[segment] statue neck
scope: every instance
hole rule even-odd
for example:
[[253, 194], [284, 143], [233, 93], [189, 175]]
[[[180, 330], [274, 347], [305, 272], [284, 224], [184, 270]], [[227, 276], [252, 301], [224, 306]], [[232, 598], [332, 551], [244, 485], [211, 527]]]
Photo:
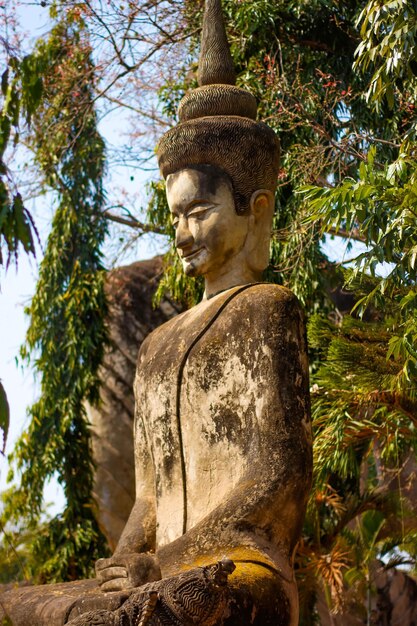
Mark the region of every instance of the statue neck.
[[262, 277], [262, 272], [257, 272], [253, 271], [245, 265], [238, 268], [234, 267], [231, 271], [226, 271], [223, 273], [216, 272], [215, 275], [207, 274], [205, 276], [205, 289], [203, 299], [208, 299], [223, 291], [237, 286], [259, 282]]

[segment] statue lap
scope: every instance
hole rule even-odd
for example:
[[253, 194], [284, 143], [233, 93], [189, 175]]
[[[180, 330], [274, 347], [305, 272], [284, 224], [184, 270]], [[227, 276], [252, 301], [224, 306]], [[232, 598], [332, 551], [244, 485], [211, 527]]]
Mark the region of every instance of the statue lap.
[[[170, 489], [172, 464], [161, 464], [164, 468], [156, 478], [157, 521], [163, 532], [157, 551], [164, 577], [177, 575], [189, 568], [208, 564], [225, 557], [233, 559], [237, 568], [229, 580], [230, 599], [223, 623], [227, 626], [250, 624], [262, 626], [291, 626], [297, 623], [297, 593], [291, 566], [291, 553], [300, 531], [309, 484], [311, 462], [309, 445], [308, 398], [303, 324], [296, 299], [288, 290], [272, 285], [259, 284], [231, 290], [166, 323], [149, 336], [139, 360], [139, 378], [143, 394], [160, 392], [157, 378], [154, 390], [145, 383], [153, 373], [146, 370], [159, 360], [154, 358], [160, 345], [172, 346], [165, 351], [166, 368], [158, 362], [167, 397], [181, 397], [181, 393], [173, 393], [166, 373], [183, 354], [182, 371], [191, 375], [181, 384], [189, 403], [183, 402], [184, 420], [189, 420], [188, 410], [193, 409], [193, 388], [199, 397], [195, 403], [197, 428], [204, 433], [201, 440], [191, 431], [189, 445], [196, 448], [201, 470], [206, 462], [224, 469], [214, 469], [213, 481], [220, 486], [220, 494], [208, 498], [213, 508], [207, 508], [207, 494], [214, 488], [207, 480], [199, 497], [197, 487], [205, 476], [197, 475], [197, 485], [189, 484], [189, 530], [182, 536], [178, 526], [173, 541], [166, 541], [170, 519], [176, 521], [169, 509], [165, 510], [164, 488]], [[2, 601], [5, 610], [16, 626], [28, 625], [28, 615], [33, 626], [58, 626], [92, 609], [117, 610], [132, 592], [102, 593], [93, 579], [74, 583], [24, 588], [3, 594]], [[225, 394], [218, 405], [210, 401], [204, 405], [200, 391], [201, 375], [219, 398], [219, 385], [234, 390], [234, 396]], [[240, 370], [242, 388], [230, 379], [228, 350], [236, 351], [236, 338], [243, 335], [237, 352], [240, 357], [232, 366], [238, 379]], [[161, 416], [154, 415], [147, 425], [151, 449], [160, 439], [158, 421]], [[244, 402], [243, 391], [247, 396], [256, 391], [243, 415], [239, 407]], [[257, 385], [251, 389], [242, 371], [248, 372]], [[184, 507], [182, 487], [179, 500], [173, 500], [175, 508]], [[184, 455], [186, 471], [192, 460], [185, 448]], [[184, 540], [195, 533], [195, 537], [183, 546]], [[202, 361], [205, 367], [200, 371], [196, 365]], [[143, 409], [151, 400], [144, 397]], [[168, 338], [173, 336], [178, 340], [175, 345]], [[178, 433], [171, 432], [169, 436], [178, 439]], [[187, 437], [182, 437], [183, 445], [187, 446]], [[220, 417], [229, 422], [221, 425]]]
[[[83, 621], [83, 615], [87, 617], [91, 612], [118, 611], [140, 588], [129, 592], [101, 593], [95, 580], [49, 585], [27, 587], [3, 594], [2, 603], [14, 626], [54, 626], [63, 625], [74, 620], [80, 624], [90, 624], [89, 620]], [[227, 608], [221, 621], [215, 622], [226, 626], [294, 626], [298, 623], [294, 616], [291, 606], [296, 598], [297, 591], [294, 583], [290, 584], [284, 582], [279, 575], [259, 564], [238, 564], [236, 571], [229, 580]]]

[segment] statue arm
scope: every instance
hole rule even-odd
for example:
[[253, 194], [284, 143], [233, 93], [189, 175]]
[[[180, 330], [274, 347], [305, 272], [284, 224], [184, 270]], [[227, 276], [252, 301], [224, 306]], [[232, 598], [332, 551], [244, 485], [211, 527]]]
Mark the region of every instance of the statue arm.
[[103, 591], [117, 591], [138, 586], [145, 583], [160, 579], [160, 569], [154, 556], [156, 529], [156, 510], [153, 466], [147, 442], [145, 429], [136, 403], [135, 429], [136, 500], [112, 558], [99, 559], [96, 564], [96, 574]]
[[253, 464], [248, 472], [228, 496], [226, 500], [195, 526], [173, 542], [164, 546], [157, 551], [157, 555], [163, 577], [177, 574], [184, 565], [196, 566], [203, 563], [211, 563], [222, 558], [232, 559], [236, 564], [240, 561], [261, 563], [279, 572], [289, 583], [292, 579], [292, 555], [301, 530], [305, 512], [307, 492], [310, 485], [309, 455], [304, 463], [296, 442], [285, 441], [285, 446], [287, 451], [292, 453], [291, 472], [281, 469], [274, 472], [263, 462]]
[[[309, 405], [309, 389], [304, 320], [296, 298], [287, 291], [283, 294], [276, 288], [259, 286], [257, 290], [263, 301], [260, 309], [249, 305], [245, 317], [237, 307], [237, 314], [243, 322], [239, 331], [253, 336], [254, 322], [258, 321], [258, 332], [253, 351], [267, 355], [251, 373], [257, 380], [257, 432], [248, 433], [246, 469], [235, 488], [228, 493], [224, 501], [195, 526], [171, 544], [162, 547], [157, 553], [164, 577], [173, 573], [172, 566], [179, 567], [182, 563], [195, 564], [197, 558], [206, 555], [208, 563], [225, 556], [238, 562], [240, 558], [264, 561], [275, 567], [286, 577], [292, 577], [291, 566], [292, 554], [301, 531], [311, 479], [312, 462]], [[246, 359], [250, 361], [250, 348], [243, 347]], [[230, 465], [235, 462], [231, 456]]]
[[156, 532], [156, 515], [155, 482], [154, 470], [145, 428], [140, 410], [139, 403], [136, 401], [134, 432], [135, 466], [136, 500], [115, 551], [115, 555], [131, 552], [147, 552], [155, 550]]

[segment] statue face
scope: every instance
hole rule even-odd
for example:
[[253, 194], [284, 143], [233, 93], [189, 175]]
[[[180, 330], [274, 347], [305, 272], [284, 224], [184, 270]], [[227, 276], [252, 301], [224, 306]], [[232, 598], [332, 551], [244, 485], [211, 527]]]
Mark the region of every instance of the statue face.
[[235, 271], [245, 263], [244, 247], [248, 232], [249, 217], [237, 215], [232, 190], [226, 179], [211, 176], [207, 173], [189, 168], [179, 171], [167, 177], [167, 197], [176, 234], [176, 247], [182, 262], [185, 273], [190, 276], [218, 277]]

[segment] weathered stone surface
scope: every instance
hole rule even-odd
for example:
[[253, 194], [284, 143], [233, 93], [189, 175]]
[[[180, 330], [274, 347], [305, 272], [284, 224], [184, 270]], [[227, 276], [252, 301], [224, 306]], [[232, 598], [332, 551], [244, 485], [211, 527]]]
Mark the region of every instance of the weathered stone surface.
[[[181, 573], [187, 567], [206, 565], [226, 557], [234, 560], [237, 569], [230, 578], [231, 599], [225, 625], [285, 626], [297, 624], [297, 593], [292, 571], [292, 553], [302, 523], [311, 469], [310, 428], [308, 410], [308, 382], [303, 323], [297, 301], [288, 290], [273, 285], [255, 284], [230, 289], [167, 322], [148, 337], [141, 347], [136, 381], [137, 407], [135, 442], [137, 473], [136, 511], [140, 509], [141, 515], [132, 514], [124, 534], [129, 538], [129, 523], [137, 551], [154, 548], [164, 578]], [[100, 592], [94, 580], [83, 583], [32, 588], [4, 598], [5, 606], [17, 626], [23, 626], [28, 615], [34, 615], [34, 624], [58, 625], [91, 609], [116, 609], [126, 598], [126, 594]]]
[[[81, 596], [88, 597], [97, 590], [97, 580], [81, 581], [73, 583], [65, 583], [52, 585], [28, 586], [8, 590], [0, 595], [1, 604], [4, 614], [11, 619], [13, 626], [42, 626], [46, 624], [52, 626], [60, 626], [66, 623], [72, 607], [77, 598]], [[109, 594], [107, 597], [111, 607], [116, 609], [119, 604], [114, 605]]]
[[[162, 257], [158, 256], [152, 259], [138, 262], [114, 270], [109, 273], [106, 288], [109, 301], [109, 327], [111, 343], [100, 371], [101, 384], [100, 395], [101, 402], [98, 410], [87, 405], [88, 416], [92, 424], [93, 452], [96, 468], [94, 494], [97, 505], [97, 513], [100, 525], [109, 542], [110, 547], [114, 549], [131, 511], [135, 498], [134, 453], [133, 446], [134, 398], [133, 386], [138, 352], [145, 337], [155, 328], [181, 312], [181, 307], [165, 297], [156, 309], [151, 302], [162, 272]], [[34, 626], [45, 623], [49, 625], [65, 623], [67, 612], [84, 610], [95, 607], [94, 597], [98, 590], [97, 580], [67, 584], [17, 587], [13, 585], [0, 586], [1, 601], [16, 625], [26, 626], [29, 614]], [[108, 594], [105, 598], [99, 592], [100, 602], [116, 608], [128, 594]], [[74, 609], [74, 603], [82, 596], [81, 608]], [[0, 605], [0, 620], [5, 615]]]
[[94, 494], [97, 505], [98, 520], [112, 550], [114, 550], [131, 511], [135, 498], [133, 434], [134, 406], [133, 386], [138, 352], [145, 337], [154, 329], [178, 313], [182, 309], [164, 297], [158, 307], [153, 307], [152, 301], [162, 270], [162, 256], [149, 260], [136, 262], [128, 266], [118, 268], [110, 272], [107, 280], [106, 289], [109, 301], [109, 317], [110, 345], [106, 353], [100, 372], [101, 387], [99, 408], [87, 407], [88, 416], [92, 426], [93, 455], [96, 466]]
[[[167, 181], [167, 197], [176, 234], [176, 246], [187, 276], [204, 276], [205, 296], [201, 304], [163, 324], [144, 341], [139, 354], [135, 385], [136, 398], [134, 444], [136, 479], [135, 503], [112, 558], [99, 560], [96, 569], [101, 589], [81, 596], [68, 609], [73, 587], [69, 586], [67, 600], [61, 598], [62, 612], [54, 607], [41, 617], [49, 626], [94, 608], [95, 612], [83, 617], [90, 623], [106, 619], [107, 603], [121, 601], [121, 592], [150, 583], [161, 590], [170, 578], [177, 585], [186, 570], [229, 559], [237, 566], [230, 580], [230, 597], [224, 617], [217, 616], [215, 623], [233, 626], [297, 626], [298, 602], [293, 570], [293, 554], [302, 526], [310, 483], [312, 461], [308, 385], [308, 368], [302, 315], [295, 296], [282, 287], [258, 283], [268, 262], [269, 242], [279, 161], [279, 144], [274, 132], [265, 125], [238, 115], [217, 115], [218, 110], [205, 111], [204, 117], [181, 123], [164, 136], [158, 150], [160, 168]], [[203, 57], [214, 67], [204, 69], [204, 76], [223, 76], [219, 42], [224, 35], [220, 0], [206, 0], [202, 48], [216, 51]], [[197, 587], [179, 592], [178, 603], [189, 602], [192, 613]], [[205, 623], [183, 617], [177, 624]], [[31, 598], [36, 603], [36, 589]]]
[[[139, 355], [136, 388], [137, 401], [136, 452], [143, 468], [145, 453], [152, 457], [155, 469], [157, 518], [156, 545], [162, 548], [191, 529], [228, 499], [235, 490], [241, 493], [242, 485], [253, 483], [253, 490], [247, 492], [245, 506], [262, 517], [255, 493], [262, 480], [271, 482], [272, 505], [279, 512], [275, 524], [291, 509], [303, 511], [307, 489], [304, 485], [309, 475], [311, 458], [308, 448], [310, 442], [306, 355], [303, 343], [303, 326], [297, 302], [289, 291], [278, 286], [261, 284], [229, 290], [197, 306], [160, 327], [145, 341]], [[291, 491], [291, 485], [301, 482], [295, 495], [288, 499], [277, 493], [274, 477], [282, 477], [282, 489]], [[291, 532], [284, 522], [285, 529], [276, 529], [279, 540], [290, 551], [295, 539], [287, 536]], [[139, 484], [145, 483], [141, 475]], [[261, 487], [264, 498], [266, 489]]]
[[135, 439], [138, 514], [133, 511], [112, 563], [119, 566], [129, 551], [155, 550], [164, 577], [178, 574], [184, 566], [204, 565], [226, 556], [236, 562], [236, 571], [231, 578], [232, 612], [225, 624], [296, 624], [297, 594], [292, 571], [292, 553], [301, 528], [311, 473], [311, 440], [308, 399], [308, 376], [302, 317], [295, 297], [286, 289], [272, 285], [254, 284], [227, 290], [169, 321], [151, 334], [143, 344], [139, 355], [136, 385], [137, 409]]
[[386, 571], [380, 568], [375, 580], [377, 595], [375, 611], [375, 623], [384, 626], [415, 626], [417, 623], [417, 581], [410, 576], [393, 568]]
[[117, 611], [105, 610], [84, 612], [80, 617], [72, 619], [68, 622], [69, 626], [119, 626], [123, 624], [139, 626], [185, 626], [195, 624], [202, 626], [215, 626], [222, 618], [227, 607], [228, 595], [227, 578], [236, 568], [231, 560], [224, 560], [206, 567], [192, 569], [179, 575], [142, 586], [139, 590], [133, 592]]

